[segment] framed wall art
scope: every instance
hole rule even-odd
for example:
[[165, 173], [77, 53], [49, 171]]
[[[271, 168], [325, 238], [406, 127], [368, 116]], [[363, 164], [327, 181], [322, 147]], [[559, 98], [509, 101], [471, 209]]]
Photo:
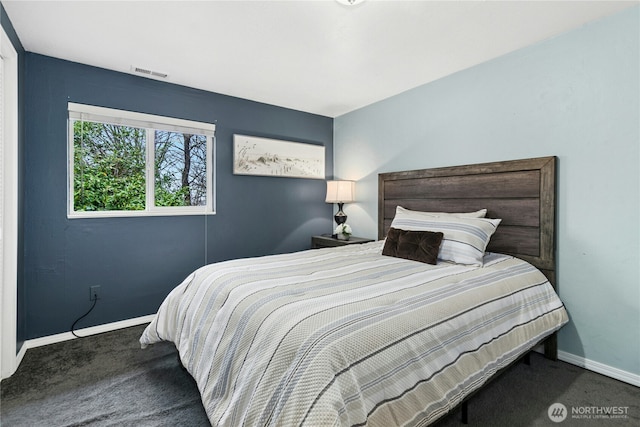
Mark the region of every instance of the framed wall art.
[[234, 158], [233, 173], [239, 175], [249, 175], [325, 179], [325, 147], [321, 145], [294, 142], [235, 134], [234, 139]]

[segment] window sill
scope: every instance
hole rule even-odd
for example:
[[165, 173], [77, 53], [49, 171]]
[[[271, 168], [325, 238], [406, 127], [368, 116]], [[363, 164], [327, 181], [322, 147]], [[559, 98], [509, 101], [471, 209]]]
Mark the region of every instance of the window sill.
[[139, 211], [92, 211], [67, 213], [67, 219], [79, 219], [102, 218], [119, 218], [142, 217], [174, 216], [211, 215], [215, 215], [216, 211], [196, 210], [163, 210], [160, 209], [152, 211], [141, 210]]

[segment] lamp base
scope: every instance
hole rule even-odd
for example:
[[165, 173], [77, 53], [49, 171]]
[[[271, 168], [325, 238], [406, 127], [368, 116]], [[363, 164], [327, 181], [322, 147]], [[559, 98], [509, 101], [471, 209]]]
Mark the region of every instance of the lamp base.
[[347, 215], [342, 211], [343, 205], [343, 203], [338, 203], [339, 209], [337, 213], [335, 214], [334, 218], [335, 222], [339, 225], [345, 223], [347, 219]]

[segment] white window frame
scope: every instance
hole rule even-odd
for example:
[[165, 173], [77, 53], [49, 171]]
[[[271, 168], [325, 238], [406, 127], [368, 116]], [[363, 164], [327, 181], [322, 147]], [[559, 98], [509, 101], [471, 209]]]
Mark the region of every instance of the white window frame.
[[[67, 215], [69, 219], [76, 218], [122, 217], [192, 215], [215, 214], [215, 173], [213, 157], [215, 149], [215, 124], [206, 123], [174, 118], [94, 106], [68, 102], [69, 115], [68, 122], [68, 147], [67, 151], [68, 167]], [[146, 166], [145, 170], [146, 192], [145, 210], [118, 211], [74, 211], [74, 153], [73, 122], [81, 120], [141, 128], [146, 129]], [[207, 171], [206, 184], [206, 206], [155, 206], [155, 147], [153, 135], [154, 130], [170, 131], [205, 135], [207, 139], [206, 156], [206, 167]]]

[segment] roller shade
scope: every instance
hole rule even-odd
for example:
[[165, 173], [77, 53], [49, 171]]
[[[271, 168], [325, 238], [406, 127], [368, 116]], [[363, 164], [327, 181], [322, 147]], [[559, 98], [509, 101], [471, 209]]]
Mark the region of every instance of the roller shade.
[[214, 137], [215, 133], [215, 124], [206, 123], [174, 118], [153, 115], [149, 114], [111, 109], [107, 108], [74, 103], [68, 103], [69, 118], [73, 120], [80, 120], [141, 128], [192, 134], [199, 134]]

